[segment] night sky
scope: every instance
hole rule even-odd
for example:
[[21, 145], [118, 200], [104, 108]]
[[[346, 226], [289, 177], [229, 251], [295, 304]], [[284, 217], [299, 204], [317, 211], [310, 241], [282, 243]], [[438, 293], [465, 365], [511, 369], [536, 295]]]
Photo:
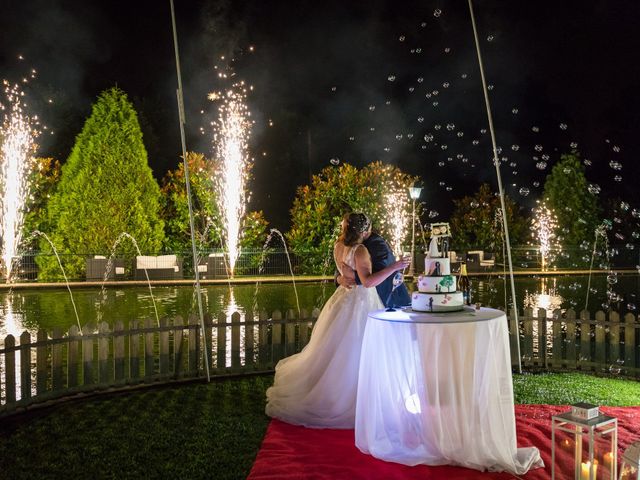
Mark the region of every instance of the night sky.
[[[425, 189], [422, 198], [433, 219], [446, 220], [452, 209], [451, 199], [475, 192], [481, 180], [496, 184], [486, 117], [467, 1], [432, 1], [175, 1], [186, 104], [188, 149], [210, 154], [212, 135], [199, 133], [214, 115], [216, 105], [205, 98], [208, 92], [228, 87], [230, 82], [218, 79], [217, 72], [224, 71], [254, 87], [247, 102], [255, 122], [250, 148], [255, 161], [251, 209], [262, 209], [274, 228], [287, 229], [295, 188], [325, 167], [345, 162], [360, 166], [379, 159], [421, 177]], [[576, 147], [587, 161], [587, 180], [601, 187], [601, 197], [620, 197], [634, 207], [640, 207], [637, 185], [640, 123], [640, 66], [637, 59], [640, 48], [640, 1], [499, 1], [477, 0], [474, 4], [502, 161], [503, 180], [508, 194], [529, 208], [540, 195], [545, 176], [562, 154]], [[169, 1], [96, 2], [29, 0], [3, 3], [0, 21], [0, 77], [16, 82], [33, 67], [39, 72], [28, 88], [32, 106], [55, 134], [40, 137], [40, 153], [65, 161], [98, 93], [116, 84], [127, 93], [138, 111], [151, 166], [157, 179], [178, 165], [181, 149], [175, 97], [176, 81]], [[52, 106], [42, 101], [53, 97]]]

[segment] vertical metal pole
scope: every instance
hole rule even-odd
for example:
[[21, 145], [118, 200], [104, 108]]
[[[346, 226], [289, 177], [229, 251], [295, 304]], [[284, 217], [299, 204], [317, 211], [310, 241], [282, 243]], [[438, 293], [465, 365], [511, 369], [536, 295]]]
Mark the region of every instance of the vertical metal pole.
[[174, 46], [176, 61], [176, 65], [178, 88], [176, 92], [178, 105], [180, 130], [182, 147], [183, 163], [185, 178], [190, 224], [190, 232], [192, 248], [193, 262], [195, 273], [198, 309], [202, 332], [203, 348], [207, 381], [210, 381], [209, 356], [206, 340], [205, 327], [200, 284], [195, 237], [195, 233], [192, 204], [191, 199], [191, 193], [184, 126], [185, 122], [184, 105], [180, 66], [175, 14], [173, 0], [170, 1]]
[[412, 232], [411, 255], [411, 260], [409, 272], [409, 276], [413, 277], [415, 273], [415, 265], [414, 267], [415, 259], [414, 255], [415, 247], [415, 209], [416, 199], [411, 199], [413, 200], [412, 211]]
[[520, 353], [520, 342], [518, 312], [516, 297], [512, 262], [510, 241], [506, 215], [506, 210], [498, 156], [494, 129], [490, 104], [480, 49], [478, 36], [472, 3], [472, 0], [468, 0], [469, 7], [478, 59], [488, 120], [492, 143], [493, 151], [493, 159], [496, 172], [499, 190], [499, 194], [503, 216], [502, 214], [503, 227], [507, 248], [507, 253], [512, 294], [513, 310], [513, 320], [515, 323], [516, 340], [518, 363], [518, 373], [522, 372]]

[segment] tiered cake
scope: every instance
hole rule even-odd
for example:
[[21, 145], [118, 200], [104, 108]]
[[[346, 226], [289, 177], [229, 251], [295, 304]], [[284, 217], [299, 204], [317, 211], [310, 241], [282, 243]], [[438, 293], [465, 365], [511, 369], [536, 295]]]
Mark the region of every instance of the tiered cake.
[[450, 262], [448, 251], [449, 225], [445, 223], [431, 224], [431, 240], [425, 263], [425, 274], [419, 276], [417, 283], [418, 291], [412, 293], [412, 311], [439, 312], [458, 311], [463, 309], [463, 293], [457, 290], [456, 276], [451, 275]]

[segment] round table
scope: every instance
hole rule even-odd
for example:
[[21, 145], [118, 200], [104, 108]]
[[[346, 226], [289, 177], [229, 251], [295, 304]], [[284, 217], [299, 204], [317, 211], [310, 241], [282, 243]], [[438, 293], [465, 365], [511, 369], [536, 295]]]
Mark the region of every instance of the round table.
[[464, 311], [445, 313], [420, 313], [405, 309], [389, 312], [382, 310], [370, 312], [364, 334], [359, 371], [355, 433], [357, 447], [363, 452], [384, 460], [410, 465], [459, 465], [479, 470], [504, 471], [520, 474], [543, 464], [536, 447], [517, 448], [508, 332], [506, 315], [502, 311], [486, 308], [477, 310], [466, 306]]

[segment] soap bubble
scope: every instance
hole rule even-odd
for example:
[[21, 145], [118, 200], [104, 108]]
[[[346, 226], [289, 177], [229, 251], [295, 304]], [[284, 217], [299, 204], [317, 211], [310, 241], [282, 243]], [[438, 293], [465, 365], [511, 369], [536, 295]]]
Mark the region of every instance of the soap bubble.
[[539, 144], [536, 144], [534, 148], [537, 152], [541, 152], [543, 150], [543, 146]]
[[559, 128], [562, 130], [566, 130], [568, 126], [564, 123], [560, 123]]
[[441, 129], [441, 125], [440, 124], [436, 124], [435, 126], [434, 124], [434, 128], [435, 130], [439, 130]]
[[609, 163], [610, 168], [611, 168], [618, 171], [622, 169], [622, 165], [621, 163], [617, 161], [611, 160]]
[[607, 276], [607, 282], [609, 285], [613, 285], [617, 283], [618, 280], [617, 275], [618, 274], [612, 273], [608, 275]]
[[441, 147], [442, 150], [447, 150], [448, 146], [446, 144], [442, 144]]
[[376, 108], [375, 105], [370, 105], [369, 108], [370, 111], [375, 111]]
[[476, 139], [475, 138], [472, 142], [473, 145], [477, 145], [479, 144], [479, 140]]
[[518, 108], [513, 108], [512, 110], [512, 114], [518, 114], [519, 110]]
[[629, 203], [622, 201], [620, 204], [620, 210], [621, 208], [624, 212], [625, 211], [629, 210], [630, 206]]
[[335, 166], [339, 165], [340, 161], [338, 158], [331, 158], [330, 161], [331, 164]]
[[433, 13], [434, 17], [436, 17], [437, 18], [441, 16], [442, 12], [440, 9], [435, 9]]
[[425, 142], [430, 142], [434, 140], [434, 136], [431, 134], [426, 134], [424, 137]]
[[532, 129], [532, 131], [537, 133], [538, 131], [539, 133], [539, 127], [535, 126], [533, 126]]
[[631, 213], [634, 218], [640, 218], [640, 210], [634, 208]]
[[431, 104], [435, 107], [438, 106], [439, 103], [436, 101], [435, 101]]
[[392, 82], [396, 80], [396, 76], [394, 75], [389, 75], [388, 77], [388, 81]]
[[547, 162], [541, 161], [536, 163], [536, 168], [538, 168], [540, 170], [544, 170], [547, 166]]
[[514, 151], [518, 151], [520, 147], [518, 146], [520, 145], [515, 144], [511, 146], [511, 149]]
[[620, 153], [620, 147], [616, 145], [615, 144], [612, 148], [614, 152], [618, 153], [619, 151]]
[[350, 141], [354, 141], [355, 139], [355, 137], [354, 136], [350, 136], [349, 139]]
[[578, 147], [578, 143], [576, 142], [571, 142], [570, 145], [571, 148], [574, 149]]
[[587, 166], [591, 166], [592, 164], [591, 160], [587, 159], [584, 159], [583, 162], [584, 165]]
[[455, 124], [449, 123], [446, 126], [447, 130], [451, 131], [455, 129]]
[[619, 182], [623, 181], [622, 180], [622, 176], [618, 175], [614, 176], [614, 181]]
[[538, 181], [534, 181], [533, 184], [534, 187], [538, 187], [540, 186], [540, 182]]
[[457, 136], [460, 138], [464, 136], [464, 133], [462, 131], [458, 131], [460, 132], [457, 132]]
[[402, 134], [398, 134], [394, 137], [399, 141], [402, 140], [403, 136]]
[[423, 123], [424, 121], [424, 117], [421, 116], [417, 118], [417, 119], [419, 123]]
[[493, 35], [489, 35], [487, 38], [488, 43], [489, 42], [492, 42], [494, 40], [494, 36]]
[[524, 196], [528, 196], [530, 192], [529, 188], [523, 187], [519, 190], [520, 195]]
[[600, 193], [600, 186], [596, 184], [589, 184], [588, 186], [588, 190], [591, 194], [596, 195]]
[[465, 79], [469, 76], [465, 73], [463, 73], [462, 75], [461, 73], [461, 78], [464, 79]]
[[444, 167], [445, 166], [445, 162], [444, 161], [440, 161], [439, 163], [438, 161], [438, 164], [440, 167]]
[[450, 53], [451, 50], [450, 47], [446, 47], [444, 50], [445, 53]]
[[386, 152], [390, 152], [391, 148], [390, 150], [390, 147], [384, 147], [383, 151], [384, 150]]
[[405, 36], [403, 35], [401, 35], [398, 40], [401, 42], [404, 42], [405, 40]]
[[434, 210], [430, 210], [428, 216], [430, 218], [434, 218], [438, 216], [440, 214], [436, 211]]
[[450, 86], [449, 82], [445, 82], [442, 84], [443, 88], [448, 88]]
[[424, 79], [423, 77], [418, 77], [417, 80], [418, 83], [423, 83]]

